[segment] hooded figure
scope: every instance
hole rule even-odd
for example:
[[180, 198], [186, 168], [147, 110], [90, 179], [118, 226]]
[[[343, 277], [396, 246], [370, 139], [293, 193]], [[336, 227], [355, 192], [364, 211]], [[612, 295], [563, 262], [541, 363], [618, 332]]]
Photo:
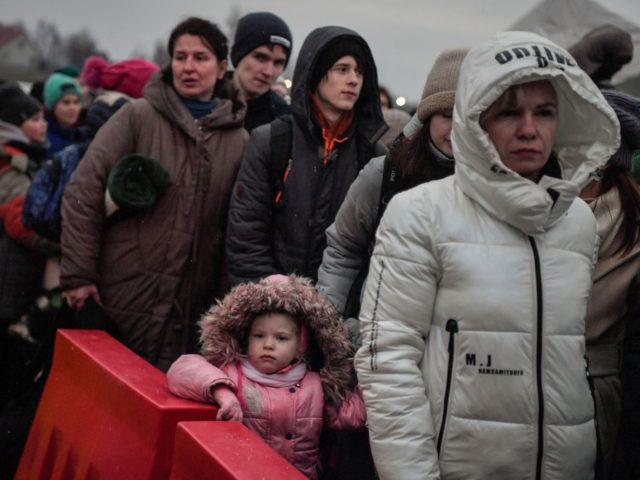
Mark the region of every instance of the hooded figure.
[[0, 337], [0, 342], [5, 337], [7, 323], [16, 322], [26, 310], [41, 289], [42, 277], [45, 257], [59, 253], [58, 246], [41, 237], [25, 226], [22, 220], [22, 213], [25, 196], [34, 175], [42, 166], [46, 159], [47, 152], [46, 133], [47, 126], [42, 113], [42, 106], [34, 98], [27, 94], [15, 83], [10, 82], [0, 86], [0, 325], [4, 330]]
[[[232, 390], [240, 401], [243, 423], [266, 441], [269, 445], [310, 478], [317, 478], [320, 435], [325, 426], [336, 428], [354, 428], [364, 425], [365, 416], [361, 396], [348, 390], [352, 374], [352, 358], [353, 350], [337, 312], [314, 288], [307, 279], [290, 276], [270, 279], [237, 286], [219, 303], [211, 308], [200, 322], [201, 330], [202, 355], [184, 355], [173, 364], [167, 374], [169, 388], [175, 395], [203, 402], [216, 403], [215, 388], [225, 386]], [[259, 374], [247, 354], [250, 330], [256, 318], [284, 313], [298, 323], [299, 339], [296, 361], [280, 371], [269, 374]]]
[[[231, 285], [262, 278], [275, 273], [296, 273], [315, 280], [325, 245], [325, 229], [332, 223], [349, 187], [364, 164], [371, 158], [384, 152], [384, 146], [376, 143], [386, 129], [380, 108], [376, 67], [367, 43], [354, 31], [341, 27], [322, 27], [311, 32], [301, 48], [294, 73], [292, 97], [292, 116], [282, 117], [253, 131], [234, 189], [230, 207], [227, 245]], [[355, 59], [358, 67], [348, 75], [362, 75], [346, 88], [354, 106], [343, 110], [337, 125], [329, 125], [319, 106], [318, 93], [331, 73], [334, 63], [345, 56]], [[290, 140], [286, 146], [288, 153], [280, 169], [272, 152], [276, 128], [288, 131]], [[277, 192], [272, 178], [278, 179], [280, 187]], [[339, 102], [345, 102], [346, 95], [341, 92]], [[359, 96], [353, 93], [359, 88]]]
[[[593, 403], [585, 360], [585, 318], [591, 286], [591, 274], [596, 254], [596, 223], [587, 205], [577, 197], [580, 190], [618, 148], [619, 126], [615, 115], [595, 85], [566, 51], [538, 35], [521, 32], [504, 32], [470, 50], [462, 65], [454, 107], [452, 137], [456, 168], [455, 175], [396, 195], [389, 204], [379, 228], [360, 315], [363, 345], [356, 354], [356, 367], [366, 404], [373, 454], [381, 479], [594, 479], [596, 440]], [[528, 126], [551, 119], [556, 126], [552, 153], [534, 181], [506, 165], [482, 118], [499, 105], [498, 119]], [[552, 91], [554, 102], [529, 104], [532, 98], [520, 97], [520, 104], [502, 106], [503, 93], [531, 91], [534, 84]], [[542, 133], [527, 130], [526, 135], [517, 132], [518, 142], [537, 142]], [[526, 149], [515, 156], [530, 159], [532, 151]]]
[[82, 88], [76, 79], [60, 73], [53, 73], [45, 82], [43, 91], [46, 117], [48, 123], [47, 138], [49, 142], [48, 155], [50, 157], [70, 145], [85, 140], [82, 130], [78, 127], [81, 123], [82, 111], [81, 103], [82, 97]]

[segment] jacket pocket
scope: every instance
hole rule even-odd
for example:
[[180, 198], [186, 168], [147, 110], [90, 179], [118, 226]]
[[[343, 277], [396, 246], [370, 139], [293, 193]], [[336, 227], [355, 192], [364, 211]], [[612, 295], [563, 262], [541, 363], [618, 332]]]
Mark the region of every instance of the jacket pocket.
[[441, 422], [437, 444], [437, 451], [439, 457], [440, 455], [448, 413], [448, 409], [450, 400], [450, 395], [453, 373], [453, 368], [455, 357], [455, 336], [458, 332], [458, 322], [453, 319], [449, 319], [446, 324], [446, 329], [449, 333], [448, 352], [448, 360], [446, 380]]

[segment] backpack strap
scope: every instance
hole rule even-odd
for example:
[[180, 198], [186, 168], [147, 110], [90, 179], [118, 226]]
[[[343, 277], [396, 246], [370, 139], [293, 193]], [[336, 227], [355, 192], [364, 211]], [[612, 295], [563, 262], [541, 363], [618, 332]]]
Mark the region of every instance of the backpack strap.
[[271, 123], [270, 138], [269, 178], [274, 196], [274, 207], [280, 204], [285, 185], [291, 168], [293, 118], [291, 114], [287, 114], [277, 118]]
[[380, 194], [377, 213], [374, 227], [374, 231], [378, 229], [379, 224], [389, 202], [396, 192], [396, 183], [399, 177], [397, 170], [392, 164], [390, 155], [388, 154], [384, 160], [384, 165], [382, 181]]
[[[372, 144], [367, 140], [360, 136], [360, 137], [355, 139], [357, 142], [357, 166], [358, 172], [368, 163], [370, 159], [382, 155], [386, 150], [381, 145], [376, 143]], [[356, 131], [355, 135], [358, 136], [359, 135]]]
[[[373, 232], [377, 230], [381, 219], [386, 207], [390, 200], [396, 192], [394, 188], [398, 177], [396, 170], [391, 161], [391, 154], [386, 154], [384, 161], [384, 165], [382, 181], [377, 213], [374, 221]], [[362, 289], [369, 270], [369, 261], [366, 261], [358, 273], [352, 284], [348, 294], [343, 315], [347, 318], [353, 317], [357, 319], [360, 309], [360, 298]], [[375, 241], [375, 235], [369, 239], [368, 256], [370, 258], [373, 252]]]

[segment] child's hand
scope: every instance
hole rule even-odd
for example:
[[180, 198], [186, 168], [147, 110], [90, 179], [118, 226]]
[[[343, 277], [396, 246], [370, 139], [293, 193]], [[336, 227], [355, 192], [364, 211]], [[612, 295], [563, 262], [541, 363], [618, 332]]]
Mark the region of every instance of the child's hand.
[[232, 421], [242, 421], [243, 417], [241, 406], [236, 396], [228, 387], [222, 385], [215, 388], [212, 393], [215, 400], [219, 406], [219, 410], [216, 417], [217, 420]]

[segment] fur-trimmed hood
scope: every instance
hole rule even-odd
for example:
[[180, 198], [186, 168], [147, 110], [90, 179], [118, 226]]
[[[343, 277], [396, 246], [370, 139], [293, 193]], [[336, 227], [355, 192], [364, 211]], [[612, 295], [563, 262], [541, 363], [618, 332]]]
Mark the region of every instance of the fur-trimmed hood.
[[202, 354], [208, 361], [217, 366], [222, 367], [233, 362], [244, 353], [247, 335], [252, 322], [256, 316], [269, 312], [287, 313], [299, 321], [304, 323], [309, 331], [308, 366], [311, 370], [318, 371], [322, 381], [325, 399], [335, 405], [339, 405], [345, 394], [352, 377], [352, 359], [354, 352], [341, 319], [334, 307], [312, 286], [311, 281], [305, 278], [291, 275], [279, 281], [264, 279], [257, 283], [247, 283], [238, 285], [221, 301], [210, 308], [200, 321]]

